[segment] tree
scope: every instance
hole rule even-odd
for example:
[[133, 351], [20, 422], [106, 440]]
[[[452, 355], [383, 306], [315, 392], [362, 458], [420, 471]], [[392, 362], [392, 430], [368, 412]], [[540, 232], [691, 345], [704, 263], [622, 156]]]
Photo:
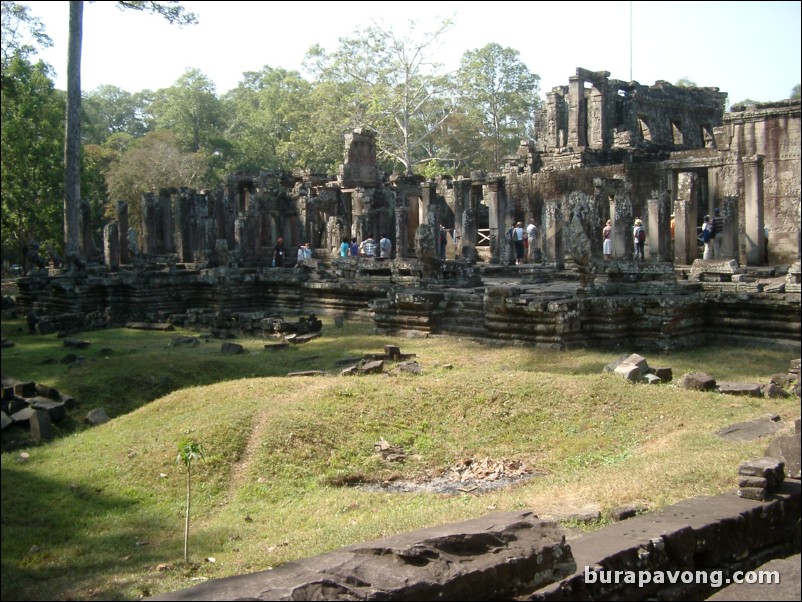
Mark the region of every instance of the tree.
[[184, 439], [179, 444], [179, 452], [176, 459], [176, 464], [183, 464], [186, 469], [186, 508], [185, 523], [184, 546], [184, 563], [188, 562], [188, 544], [190, 517], [191, 497], [191, 465], [194, 460], [205, 460], [205, 455], [201, 446], [196, 442]]
[[687, 76], [683, 76], [683, 77], [677, 80], [675, 84], [678, 87], [697, 87], [697, 84], [691, 80]]
[[244, 81], [224, 98], [227, 110], [232, 116], [231, 123], [227, 133], [236, 149], [236, 158], [232, 171], [246, 171], [257, 172], [264, 169], [288, 169], [305, 167], [303, 149], [308, 138], [308, 124], [312, 113], [312, 86], [296, 72], [265, 66], [260, 72], [244, 72]]
[[537, 93], [539, 89], [539, 76], [531, 73], [519, 57], [519, 52], [511, 48], [502, 48], [499, 44], [491, 43], [480, 49], [466, 52], [461, 59], [460, 75], [461, 107], [470, 120], [474, 122], [483, 140], [485, 163], [484, 168], [499, 171], [503, 157], [515, 152], [520, 140], [526, 138], [537, 106]]
[[109, 85], [103, 85], [83, 96], [82, 104], [83, 108], [82, 139], [84, 144], [103, 144], [108, 137], [116, 133], [124, 132], [136, 137], [141, 137], [148, 131], [149, 127], [147, 122], [148, 106], [150, 102], [147, 92], [132, 94], [115, 86]]
[[800, 84], [796, 84], [791, 91], [790, 99], [799, 100], [802, 96], [802, 92]]
[[204, 153], [187, 153], [183, 151], [176, 134], [165, 129], [147, 133], [142, 139], [133, 139], [121, 155], [119, 161], [110, 163], [106, 178], [110, 199], [128, 201], [132, 225], [141, 221], [141, 200], [144, 192], [157, 192], [162, 188], [197, 187], [205, 183], [205, 179], [208, 168], [208, 156]]
[[[65, 251], [67, 255], [76, 255], [79, 251], [80, 156], [81, 134], [81, 98], [80, 67], [81, 59], [83, 0], [70, 0], [69, 38], [68, 49], [66, 118], [64, 152], [64, 229]], [[162, 15], [169, 23], [184, 24], [193, 24], [197, 22], [197, 16], [187, 11], [176, 2], [134, 1], [117, 1], [118, 8], [137, 10]]]
[[27, 60], [36, 52], [36, 47], [29, 42], [34, 41], [39, 47], [52, 47], [52, 41], [46, 34], [41, 20], [32, 16], [29, 11], [29, 7], [10, 1], [3, 1], [1, 10], [2, 20], [2, 36], [0, 36], [0, 55], [2, 62], [1, 72], [4, 83], [7, 69], [15, 58]]
[[198, 153], [201, 149], [211, 150], [214, 146], [214, 140], [218, 138], [222, 129], [222, 118], [221, 103], [217, 97], [214, 83], [197, 69], [192, 68], [186, 70], [173, 86], [156, 92], [155, 98], [150, 108], [153, 114], [156, 126], [160, 129], [170, 129], [176, 134], [185, 150]]
[[33, 238], [44, 245], [60, 249], [63, 239], [61, 204], [64, 183], [62, 167], [63, 155], [62, 139], [65, 100], [63, 94], [54, 87], [49, 66], [40, 61], [35, 66], [21, 56], [15, 56], [3, 69], [4, 84], [0, 92], [0, 113], [2, 117], [2, 128], [0, 136], [0, 159], [2, 206], [2, 249], [4, 258], [11, 253], [21, 264], [25, 259], [25, 248]]
[[449, 99], [453, 88], [452, 79], [442, 72], [442, 66], [429, 60], [442, 36], [451, 26], [451, 20], [445, 20], [434, 31], [424, 33], [420, 39], [413, 38], [416, 24], [410, 21], [408, 33], [402, 38], [392, 30], [375, 25], [351, 38], [341, 38], [336, 52], [329, 56], [320, 46], [313, 46], [307, 54], [307, 66], [321, 82], [326, 81], [338, 84], [354, 125], [367, 127], [377, 132], [377, 148], [384, 157], [402, 165], [406, 173], [412, 174], [415, 163], [429, 160], [423, 151], [425, 142], [437, 129], [454, 109], [453, 102], [446, 102], [436, 119], [427, 121], [422, 118], [431, 104], [443, 99]]

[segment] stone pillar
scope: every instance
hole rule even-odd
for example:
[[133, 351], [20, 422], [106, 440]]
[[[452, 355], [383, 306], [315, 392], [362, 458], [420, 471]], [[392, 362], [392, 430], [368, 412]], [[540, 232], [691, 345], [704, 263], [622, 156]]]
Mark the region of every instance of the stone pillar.
[[744, 211], [745, 221], [744, 226], [745, 234], [743, 263], [747, 265], [764, 265], [767, 260], [765, 244], [763, 196], [763, 155], [754, 155], [743, 159], [744, 173]]
[[584, 87], [584, 80], [576, 76], [569, 77], [569, 102], [568, 135], [567, 146], [575, 148], [587, 146], [586, 133], [586, 122], [587, 116], [585, 110], [584, 96], [585, 92]]
[[509, 265], [513, 257], [512, 244], [506, 240], [505, 233], [514, 223], [513, 208], [508, 205], [503, 177], [489, 179], [487, 183], [488, 189], [489, 220], [491, 251], [491, 262]]
[[429, 224], [435, 228], [435, 232], [439, 234], [439, 223], [435, 223], [436, 219], [435, 213], [436, 201], [436, 186], [434, 182], [430, 181], [427, 181], [421, 184], [421, 190], [422, 212]]
[[647, 201], [648, 209], [648, 224], [646, 257], [651, 260], [666, 262], [671, 262], [670, 235], [670, 202], [667, 192], [658, 193], [655, 191], [654, 196]]
[[681, 265], [690, 265], [697, 258], [698, 252], [697, 227], [698, 216], [696, 186], [697, 175], [691, 172], [682, 172], [675, 175], [675, 183], [676, 197], [674, 202], [675, 224], [675, 263]]
[[[237, 257], [245, 257], [248, 244], [248, 240], [247, 221], [245, 217], [239, 216], [235, 221], [235, 233], [234, 237], [235, 245], [233, 254]], [[296, 255], [297, 249], [288, 239], [290, 237], [285, 237], [285, 266], [287, 265], [290, 258], [294, 259]], [[228, 256], [231, 256], [231, 251]]]
[[476, 218], [476, 212], [471, 201], [471, 181], [467, 179], [459, 179], [454, 182], [454, 241], [457, 246], [457, 259], [464, 259], [468, 261], [476, 261], [476, 243], [479, 225]]
[[545, 235], [543, 253], [545, 261], [552, 263], [558, 269], [564, 268], [563, 241], [563, 209], [561, 200], [544, 201], [543, 212], [543, 231]]
[[[395, 235], [395, 243], [394, 256], [399, 259], [404, 257], [408, 257], [410, 253], [409, 236], [409, 216], [408, 199], [405, 194], [397, 194], [395, 202], [395, 226], [396, 230]], [[411, 252], [414, 254], [414, 247]]]
[[177, 199], [176, 214], [175, 246], [178, 262], [190, 262], [193, 260], [192, 227], [193, 200], [189, 193], [184, 190]]
[[89, 258], [96, 256], [96, 246], [92, 238], [91, 207], [87, 200], [81, 199], [79, 203], [80, 213], [79, 212], [80, 235], [80, 247], [81, 253], [84, 257]]
[[724, 219], [721, 246], [722, 259], [738, 259], [739, 255], [738, 243], [739, 233], [738, 196], [726, 196], [721, 199], [720, 207], [721, 217]]
[[162, 221], [161, 231], [162, 241], [162, 253], [175, 253], [174, 229], [174, 225], [172, 201], [172, 189], [161, 189], [159, 194], [160, 214]]
[[632, 234], [634, 218], [632, 214], [632, 210], [631, 203], [624, 199], [617, 200], [613, 199], [610, 203], [610, 213], [612, 224], [612, 237], [613, 257], [622, 259], [631, 260], [634, 256], [634, 240]]
[[118, 238], [119, 256], [120, 264], [127, 264], [129, 260], [129, 251], [127, 241], [127, 234], [129, 227], [129, 215], [127, 202], [123, 201], [117, 201], [115, 208], [116, 221], [118, 226]]
[[160, 230], [162, 224], [159, 213], [159, 204], [154, 194], [150, 192], [142, 194], [142, 207], [141, 250], [144, 255], [154, 255], [161, 254], [162, 250], [161, 244], [162, 240]]
[[116, 271], [119, 267], [120, 263], [120, 244], [118, 223], [112, 221], [104, 227], [103, 233], [104, 259], [106, 268], [112, 271]]

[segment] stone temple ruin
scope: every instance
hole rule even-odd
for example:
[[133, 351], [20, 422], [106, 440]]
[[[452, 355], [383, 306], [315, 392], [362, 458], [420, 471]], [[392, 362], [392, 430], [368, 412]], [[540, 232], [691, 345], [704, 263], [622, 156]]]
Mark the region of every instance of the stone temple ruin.
[[[91, 255], [92, 241], [84, 240], [85, 257], [64, 267], [43, 263], [18, 280], [17, 308], [27, 312], [32, 329], [80, 330], [143, 321], [224, 325], [251, 324], [276, 313], [333, 315], [373, 320], [378, 332], [442, 333], [557, 348], [588, 346], [669, 349], [714, 340], [800, 348], [800, 100], [790, 100], [725, 110], [726, 94], [716, 88], [676, 87], [662, 80], [650, 86], [610, 79], [609, 73], [577, 69], [567, 84], [548, 93], [539, 140], [524, 141], [500, 173], [474, 172], [468, 177], [427, 180], [419, 176], [382, 174], [377, 168], [374, 133], [358, 129], [346, 137], [344, 162], [338, 176], [304, 173], [233, 174], [219, 190], [166, 189], [144, 196], [141, 223], [130, 223], [127, 204], [117, 203], [115, 220], [104, 227], [103, 254]], [[514, 267], [512, 245], [502, 235], [513, 223], [533, 219], [539, 227], [535, 262]], [[337, 256], [340, 240], [384, 233], [394, 242], [392, 260]], [[697, 236], [703, 217], [718, 207], [725, 220], [718, 258], [702, 261]], [[648, 234], [645, 261], [634, 261], [631, 232], [635, 218], [641, 219]], [[272, 250], [279, 236], [287, 242], [289, 266], [271, 268]], [[602, 259], [601, 230], [608, 219], [612, 222], [613, 261]], [[295, 264], [295, 247], [310, 241], [315, 258]], [[440, 224], [449, 231], [445, 260], [438, 253]]]

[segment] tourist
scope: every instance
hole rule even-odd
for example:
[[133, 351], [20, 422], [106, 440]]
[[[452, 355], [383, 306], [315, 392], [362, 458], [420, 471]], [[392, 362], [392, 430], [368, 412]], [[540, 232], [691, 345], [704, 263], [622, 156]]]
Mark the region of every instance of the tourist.
[[285, 250], [284, 245], [284, 239], [281, 237], [279, 237], [276, 244], [274, 248], [273, 261], [273, 267], [283, 267], [284, 263]]
[[357, 243], [357, 239], [358, 238], [354, 237], [351, 239], [350, 250], [349, 248], [350, 255], [354, 257], [358, 257], [359, 255], [359, 244]]
[[372, 234], [368, 234], [367, 238], [363, 240], [359, 247], [359, 252], [360, 256], [369, 257], [375, 257], [376, 251], [376, 243], [372, 237]]
[[517, 222], [513, 230], [512, 236], [514, 244], [516, 263], [516, 265], [520, 265], [523, 261], [524, 257], [524, 231], [522, 222]]
[[714, 210], [714, 216], [712, 220], [712, 228], [711, 237], [713, 245], [713, 258], [717, 259], [721, 259], [721, 244], [723, 236], [723, 228], [724, 220], [720, 214], [720, 210], [717, 206]]
[[645, 247], [645, 231], [643, 228], [642, 219], [636, 218], [633, 231], [635, 254], [635, 260], [645, 260], [644, 245]]
[[527, 225], [526, 230], [525, 262], [529, 263], [530, 259], [534, 260], [534, 250], [536, 247], [537, 229], [534, 222], [534, 219], [530, 219], [528, 226]]
[[300, 263], [304, 261], [312, 258], [312, 251], [310, 243], [307, 242], [302, 245], [300, 245], [297, 254], [297, 263]]
[[701, 237], [701, 239], [704, 245], [703, 258], [705, 260], [713, 259], [713, 253], [711, 241], [712, 241], [712, 226], [709, 215], [704, 215]]
[[670, 250], [671, 260], [673, 261], [674, 257], [675, 241], [675, 215], [676, 214], [672, 213], [670, 223]]
[[340, 245], [339, 250], [339, 257], [347, 257], [350, 252], [350, 246], [348, 238], [343, 238]]
[[380, 258], [385, 259], [390, 259], [392, 251], [392, 243], [385, 233], [383, 233], [379, 242]]
[[611, 220], [607, 220], [607, 221], [602, 233], [603, 239], [603, 252], [604, 260], [608, 261], [612, 259], [612, 241], [611, 237], [612, 231], [612, 225]]

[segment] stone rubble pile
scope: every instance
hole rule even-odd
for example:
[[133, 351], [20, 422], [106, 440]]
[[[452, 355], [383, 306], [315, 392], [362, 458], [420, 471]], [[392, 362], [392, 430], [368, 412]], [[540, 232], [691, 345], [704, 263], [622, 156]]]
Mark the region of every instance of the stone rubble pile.
[[738, 469], [739, 479], [738, 483], [739, 487], [738, 492], [739, 497], [760, 501], [764, 501], [769, 493], [778, 491], [784, 480], [784, 462], [776, 458], [770, 457], [763, 457], [745, 461], [740, 464]]

